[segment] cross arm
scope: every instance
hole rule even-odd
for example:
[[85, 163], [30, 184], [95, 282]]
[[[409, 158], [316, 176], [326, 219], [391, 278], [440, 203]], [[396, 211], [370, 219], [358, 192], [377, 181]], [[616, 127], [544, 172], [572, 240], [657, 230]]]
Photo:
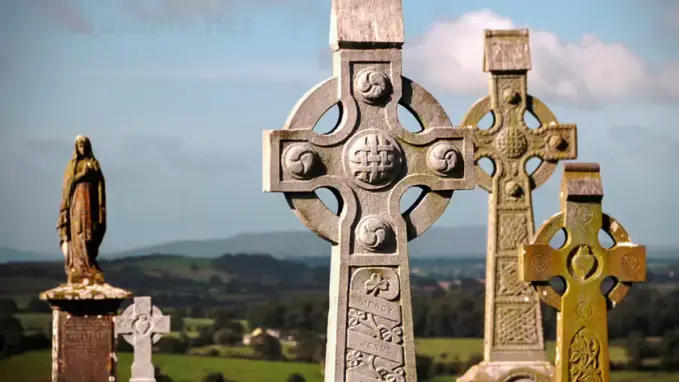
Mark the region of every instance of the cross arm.
[[340, 157], [339, 147], [324, 144], [324, 136], [319, 135], [311, 130], [291, 129], [263, 131], [263, 188], [265, 192], [313, 192], [315, 189], [333, 184], [332, 176], [327, 174], [338, 166], [331, 159]]
[[622, 282], [636, 282], [645, 281], [647, 276], [646, 255], [646, 251], [645, 246], [628, 243], [618, 243], [608, 251], [608, 260], [609, 258], [608, 269], [610, 275], [615, 277]]
[[158, 317], [153, 317], [153, 324], [154, 332], [157, 333], [169, 333], [170, 331], [170, 317], [168, 316], [156, 316]]
[[403, 144], [404, 155], [407, 159], [408, 176], [413, 183], [410, 185], [424, 186], [433, 191], [443, 191], [466, 190], [474, 188], [474, 161], [473, 130], [469, 128], [458, 128], [432, 127], [417, 135], [411, 134], [400, 136], [399, 139]]
[[116, 336], [119, 335], [129, 334], [133, 333], [133, 319], [123, 316], [117, 316], [113, 318], [114, 322], [114, 331]]
[[552, 248], [549, 244], [525, 244], [520, 247], [519, 251], [518, 272], [518, 276], [521, 281], [528, 282], [545, 282], [549, 281], [551, 277], [562, 275], [566, 272], [564, 259], [561, 252]]
[[577, 128], [575, 124], [562, 124], [552, 121], [546, 125], [532, 131], [530, 142], [530, 151], [536, 156], [544, 160], [551, 161], [573, 159], [577, 158]]

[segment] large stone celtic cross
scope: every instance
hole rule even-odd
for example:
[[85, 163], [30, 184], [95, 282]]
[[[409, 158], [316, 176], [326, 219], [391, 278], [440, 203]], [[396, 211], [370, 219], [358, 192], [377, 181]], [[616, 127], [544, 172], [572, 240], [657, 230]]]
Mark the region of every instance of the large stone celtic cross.
[[[555, 169], [558, 160], [575, 158], [577, 154], [576, 145], [576, 125], [559, 125], [555, 116], [542, 102], [527, 94], [527, 73], [531, 68], [528, 30], [485, 30], [484, 71], [490, 72], [490, 95], [474, 104], [463, 120], [462, 126], [474, 126], [474, 138], [476, 168], [475, 179], [478, 185], [489, 192], [489, 208], [486, 283], [484, 361], [470, 369], [459, 381], [501, 381], [522, 378], [528, 380], [548, 380], [554, 368], [546, 361], [539, 299], [528, 283], [519, 281], [517, 274], [517, 247], [531, 239], [534, 231], [531, 191], [545, 182]], [[541, 158], [542, 163], [531, 175], [527, 171], [525, 165], [531, 157]], [[524, 113], [532, 113], [541, 125], [534, 129], [528, 127], [524, 119]], [[488, 112], [494, 117], [494, 124], [487, 130], [477, 126]], [[483, 158], [488, 158], [494, 163], [494, 172], [490, 175], [478, 163]]]
[[[296, 105], [282, 130], [264, 131], [264, 191], [283, 192], [290, 206], [306, 226], [332, 244], [325, 380], [329, 382], [350, 381], [416, 381], [407, 242], [419, 236], [437, 220], [447, 205], [454, 190], [473, 188], [471, 130], [454, 128], [439, 103], [422, 87], [401, 75], [401, 47], [404, 42], [401, 0], [334, 0], [332, 4], [331, 35], [334, 63], [334, 74], [307, 93]], [[323, 135], [311, 131], [323, 114], [336, 104], [341, 107], [341, 119], [335, 132]], [[338, 216], [326, 208], [313, 192], [320, 187], [332, 188], [340, 201], [340, 211]], [[413, 113], [423, 126], [423, 132], [411, 133], [398, 122], [397, 109], [399, 104]], [[402, 215], [399, 204], [406, 189], [416, 186], [424, 190], [417, 203]]]
[[[608, 345], [607, 300], [614, 306], [624, 298], [632, 282], [644, 281], [646, 277], [646, 258], [645, 247], [632, 244], [627, 232], [617, 221], [602, 212], [603, 191], [599, 171], [599, 165], [595, 163], [574, 163], [566, 165], [561, 187], [562, 212], [552, 217], [537, 231], [533, 244], [524, 245], [520, 251], [519, 266], [519, 275], [522, 280], [532, 282], [542, 300], [557, 309], [557, 346], [555, 382], [598, 381], [610, 381]], [[549, 284], [550, 277], [561, 276], [567, 284], [563, 296], [559, 295]], [[555, 249], [550, 246], [550, 239], [561, 229], [565, 229], [567, 240], [560, 248]], [[613, 276], [618, 280], [615, 286], [606, 296], [602, 295], [600, 285], [607, 276]], [[616, 242], [611, 248], [602, 248], [598, 236], [600, 229], [604, 231]]]
[[122, 335], [124, 339], [134, 347], [134, 357], [131, 369], [131, 377], [130, 382], [155, 382], [154, 368], [152, 362], [152, 344], [157, 342], [163, 333], [168, 333], [170, 330], [170, 316], [163, 316], [161, 311], [157, 307], [152, 305], [151, 297], [134, 297], [134, 303], [126, 308], [124, 312], [119, 316], [114, 317], [115, 336]]

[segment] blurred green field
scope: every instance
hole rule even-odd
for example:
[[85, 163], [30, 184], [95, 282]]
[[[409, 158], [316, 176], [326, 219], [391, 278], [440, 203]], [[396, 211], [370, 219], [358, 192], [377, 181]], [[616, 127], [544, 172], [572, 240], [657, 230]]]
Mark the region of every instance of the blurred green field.
[[[416, 339], [416, 353], [440, 360], [444, 354], [446, 359], [451, 359], [456, 356], [463, 361], [467, 360], [472, 354], [483, 354], [483, 340], [474, 338], [425, 338], [421, 339]], [[619, 346], [610, 346], [609, 351], [610, 359], [615, 362], [624, 362], [626, 359], [625, 349]], [[546, 344], [549, 360], [553, 360], [555, 356], [555, 341], [548, 341]]]
[[[285, 382], [290, 373], [298, 373], [303, 375], [307, 382], [322, 382], [320, 366], [316, 364], [235, 359], [219, 357], [205, 357], [181, 355], [157, 354], [153, 356], [153, 363], [160, 368], [164, 374], [168, 375], [176, 382], [197, 382], [210, 372], [222, 372], [228, 379], [243, 382], [278, 381]], [[51, 351], [39, 351], [28, 353], [0, 361], [0, 374], [3, 382], [50, 382]], [[118, 381], [129, 381], [132, 358], [132, 353], [119, 353]]]
[[[176, 382], [195, 382], [211, 372], [222, 372], [227, 378], [240, 382], [285, 382], [290, 374], [297, 373], [303, 375], [307, 382], [323, 382], [319, 364], [312, 364], [289, 362], [278, 362], [184, 355], [155, 354], [153, 358], [155, 365], [161, 368], [164, 374], [168, 375]], [[0, 361], [0, 374], [3, 382], [50, 382], [50, 351], [31, 352]], [[614, 372], [611, 381], [616, 382], [675, 382], [679, 380], [679, 374], [643, 372], [626, 372]], [[132, 358], [131, 353], [119, 353], [118, 380], [127, 382], [130, 378], [130, 369]], [[451, 382], [454, 378], [450, 376], [439, 376], [429, 382]]]

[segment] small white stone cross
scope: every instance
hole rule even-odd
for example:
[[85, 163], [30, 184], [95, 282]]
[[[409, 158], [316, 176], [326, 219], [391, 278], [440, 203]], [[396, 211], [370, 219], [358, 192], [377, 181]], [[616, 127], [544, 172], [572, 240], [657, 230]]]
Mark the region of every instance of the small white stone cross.
[[151, 297], [145, 296], [143, 297], [134, 297], [134, 303], [125, 309], [125, 311], [119, 316], [114, 317], [115, 336], [122, 335], [124, 339], [134, 347], [134, 356], [131, 371], [131, 377], [130, 382], [155, 382], [154, 366], [151, 361], [152, 348], [152, 344], [157, 342], [161, 338], [162, 334], [170, 332], [170, 316], [162, 316], [161, 310], [152, 305]]

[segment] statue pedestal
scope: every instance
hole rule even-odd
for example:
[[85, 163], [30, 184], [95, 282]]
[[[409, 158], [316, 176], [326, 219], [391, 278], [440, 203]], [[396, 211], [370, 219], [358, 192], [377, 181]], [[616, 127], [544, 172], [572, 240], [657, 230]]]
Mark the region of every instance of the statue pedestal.
[[551, 382], [554, 371], [553, 365], [549, 362], [544, 361], [508, 362], [485, 362], [485, 361], [471, 367], [462, 377], [457, 379], [457, 382]]
[[52, 382], [77, 382], [108, 381], [115, 377], [116, 369], [115, 344], [113, 317], [116, 315], [122, 301], [132, 296], [131, 292], [106, 284], [64, 284], [40, 294], [40, 299], [48, 302], [53, 309], [52, 368]]

